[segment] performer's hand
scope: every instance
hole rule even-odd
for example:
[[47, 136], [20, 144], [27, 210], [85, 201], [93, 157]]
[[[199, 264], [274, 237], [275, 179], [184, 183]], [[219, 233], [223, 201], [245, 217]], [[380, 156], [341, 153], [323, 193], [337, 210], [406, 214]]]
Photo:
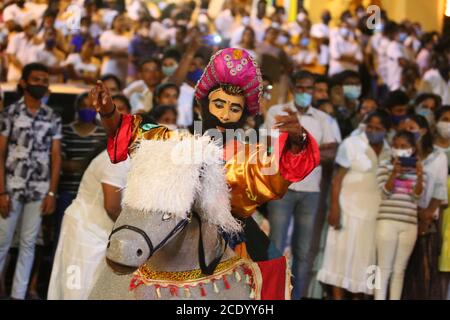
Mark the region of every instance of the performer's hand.
[[42, 202], [41, 207], [42, 216], [43, 215], [48, 215], [52, 214], [55, 210], [56, 206], [56, 200], [54, 196], [47, 195]]
[[0, 196], [0, 212], [1, 216], [5, 219], [9, 217], [9, 215], [11, 207], [11, 203], [10, 198], [8, 194], [5, 194]]
[[107, 87], [103, 83], [102, 81], [97, 81], [96, 85], [89, 93], [89, 100], [91, 105], [95, 108], [98, 113], [102, 114], [106, 114], [112, 111], [114, 107], [112, 100], [111, 95]]
[[289, 134], [289, 138], [290, 142], [296, 145], [300, 144], [301, 142], [303, 130], [299, 120], [297, 112], [294, 111], [287, 107], [283, 111], [287, 113], [287, 115], [275, 115], [275, 121], [274, 129], [278, 129], [281, 132], [286, 132]]

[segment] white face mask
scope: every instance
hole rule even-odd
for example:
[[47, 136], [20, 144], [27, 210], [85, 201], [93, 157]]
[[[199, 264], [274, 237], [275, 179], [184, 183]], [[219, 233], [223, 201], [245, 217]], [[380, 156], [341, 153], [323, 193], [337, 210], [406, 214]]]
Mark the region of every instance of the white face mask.
[[439, 121], [436, 126], [438, 132], [441, 137], [446, 139], [450, 139], [450, 122]]
[[412, 148], [406, 149], [400, 149], [392, 148], [392, 152], [393, 156], [397, 158], [400, 157], [411, 157], [413, 154], [413, 150]]

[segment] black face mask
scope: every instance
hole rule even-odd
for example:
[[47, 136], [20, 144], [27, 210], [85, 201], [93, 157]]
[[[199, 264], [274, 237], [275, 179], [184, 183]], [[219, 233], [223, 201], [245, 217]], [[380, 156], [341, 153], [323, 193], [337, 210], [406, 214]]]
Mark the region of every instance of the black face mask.
[[31, 85], [27, 83], [27, 85], [25, 89], [33, 98], [39, 100], [43, 98], [48, 91], [48, 86], [40, 85]]

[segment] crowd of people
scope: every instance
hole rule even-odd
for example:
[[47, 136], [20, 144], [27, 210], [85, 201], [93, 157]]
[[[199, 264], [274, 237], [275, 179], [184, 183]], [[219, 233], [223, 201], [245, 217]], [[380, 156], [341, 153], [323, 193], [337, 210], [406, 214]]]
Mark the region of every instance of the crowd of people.
[[[291, 256], [293, 280], [292, 298], [365, 299], [450, 299], [450, 212], [447, 208], [450, 160], [450, 40], [437, 31], [425, 32], [420, 23], [409, 21], [394, 22], [384, 10], [379, 21], [373, 28], [367, 23], [370, 16], [362, 5], [335, 16], [325, 9], [319, 22], [313, 23], [306, 8], [300, 8], [295, 21], [289, 22], [284, 8], [259, 0], [253, 13], [243, 1], [226, 1], [216, 17], [208, 16], [208, 1], [189, 1], [149, 7], [141, 0], [117, 1], [117, 6], [109, 7], [92, 0], [28, 1], [5, 1], [0, 12], [0, 79], [18, 84], [21, 99], [3, 108], [0, 120], [0, 264], [0, 294], [17, 299], [39, 297], [39, 279], [43, 278], [41, 254], [35, 254], [35, 247], [50, 244], [53, 263], [52, 283], [67, 269], [63, 250], [92, 255], [93, 267], [83, 281], [94, 278], [110, 230], [120, 211], [120, 191], [126, 184], [127, 163], [116, 167], [110, 164], [105, 152], [107, 135], [88, 96], [87, 89], [100, 79], [112, 95], [118, 111], [123, 114], [141, 114], [146, 123], [164, 125], [173, 130], [194, 131], [194, 121], [201, 119], [200, 107], [194, 97], [195, 86], [212, 55], [223, 47], [244, 48], [260, 65], [264, 83], [259, 114], [245, 118], [245, 129], [272, 129], [277, 117], [287, 108], [298, 114], [301, 125], [313, 136], [320, 148], [321, 164], [303, 181], [291, 184], [285, 196], [259, 208], [254, 217], [269, 236], [274, 248]], [[75, 101], [76, 121], [63, 124], [59, 115], [45, 104], [50, 84], [63, 82], [87, 88]], [[67, 9], [72, 4], [78, 5], [81, 13], [80, 28], [69, 28]], [[17, 262], [9, 293], [7, 274], [11, 246], [18, 247]], [[75, 240], [71, 240], [80, 224], [85, 226], [85, 244], [73, 249]], [[64, 297], [63, 290], [51, 284], [48, 297], [55, 299]], [[68, 298], [88, 298], [84, 296], [64, 296]]]

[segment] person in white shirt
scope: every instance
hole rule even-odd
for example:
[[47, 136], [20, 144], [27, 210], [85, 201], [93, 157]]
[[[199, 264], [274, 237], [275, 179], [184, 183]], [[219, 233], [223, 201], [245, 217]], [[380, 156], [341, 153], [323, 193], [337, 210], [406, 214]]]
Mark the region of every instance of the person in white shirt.
[[[86, 300], [93, 285], [96, 281], [101, 271], [106, 265], [105, 257], [109, 234], [111, 233], [114, 223], [121, 211], [121, 192], [126, 185], [126, 179], [130, 164], [128, 160], [118, 164], [112, 164], [106, 150], [93, 159], [83, 175], [77, 196], [70, 206], [66, 209], [53, 265], [47, 298], [51, 300]], [[70, 277], [78, 272], [80, 276], [78, 285], [71, 286], [67, 284], [71, 281]]]
[[6, 50], [8, 57], [9, 64], [8, 65], [7, 81], [10, 82], [18, 81], [21, 76], [21, 71], [24, 65], [36, 61], [36, 55], [38, 50], [40, 49], [39, 42], [36, 37], [37, 29], [37, 22], [33, 20], [25, 27], [23, 32], [18, 33], [11, 37]]
[[45, 65], [49, 68], [50, 74], [50, 83], [58, 83], [63, 82], [61, 64], [63, 61], [65, 56], [63, 52], [62, 52], [56, 48], [57, 43], [56, 36], [57, 38], [56, 30], [52, 28], [45, 30], [43, 37], [44, 42], [40, 45], [40, 49], [36, 53], [36, 61]]
[[74, 53], [70, 54], [67, 58], [62, 64], [62, 66], [66, 66], [70, 68], [72, 72], [70, 77], [74, 81], [81, 81], [85, 83], [95, 83], [98, 77], [101, 63], [94, 55], [95, 45], [95, 41], [92, 38], [85, 40], [81, 48], [81, 53]]
[[267, 28], [271, 25], [271, 21], [270, 19], [266, 17], [266, 11], [267, 1], [265, 0], [259, 0], [257, 6], [257, 13], [256, 15], [251, 17], [250, 21], [250, 25], [253, 29], [255, 32], [257, 42], [261, 42], [265, 39], [264, 38]]
[[145, 112], [149, 112], [153, 107], [153, 95], [157, 86], [161, 83], [163, 76], [161, 63], [158, 59], [152, 58], [142, 62], [139, 67], [139, 76], [141, 80], [133, 81], [128, 87], [124, 89], [124, 94], [129, 97], [132, 108], [132, 112], [133, 114]]
[[358, 71], [359, 65], [363, 60], [363, 55], [361, 45], [357, 42], [353, 27], [344, 16], [336, 33], [330, 39], [330, 53], [329, 76], [331, 76], [346, 70]]
[[312, 71], [311, 69], [316, 65], [317, 61], [317, 54], [311, 47], [311, 38], [305, 33], [299, 40], [298, 46], [295, 51], [292, 51], [292, 59], [294, 63], [294, 68], [297, 70], [305, 70]]
[[433, 59], [432, 64], [432, 68], [426, 72], [423, 76], [422, 83], [419, 91], [426, 93], [433, 93], [437, 95], [441, 96], [443, 105], [450, 105], [450, 62], [447, 56], [442, 53], [437, 53]]
[[312, 38], [316, 41], [318, 49], [318, 63], [323, 66], [327, 66], [329, 63], [329, 46], [330, 32], [329, 23], [332, 18], [331, 13], [326, 9], [322, 14], [320, 23], [313, 24], [311, 28], [310, 34]]
[[416, 58], [416, 62], [419, 68], [421, 75], [425, 75], [423, 74], [430, 69], [431, 63], [431, 56], [434, 46], [436, 43], [436, 36], [438, 36], [434, 33], [427, 33], [423, 35], [421, 40], [422, 46]]
[[100, 37], [99, 41], [103, 56], [103, 61], [101, 69], [101, 73], [102, 75], [111, 73], [117, 75], [122, 82], [124, 82], [127, 76], [128, 60], [128, 48], [130, 43], [130, 39], [125, 32], [126, 31], [125, 18], [123, 14], [117, 14], [113, 21], [113, 28], [104, 32]]
[[408, 63], [408, 56], [406, 51], [406, 47], [403, 44], [407, 37], [406, 30], [401, 26], [397, 26], [396, 30], [392, 32], [391, 41], [387, 48], [387, 84], [391, 92], [402, 87], [401, 78], [403, 69]]
[[15, 26], [25, 27], [27, 25], [33, 20], [39, 20], [46, 9], [46, 5], [42, 5], [23, 0], [16, 0], [14, 3], [6, 7], [3, 12], [3, 20], [10, 31], [14, 29]]
[[[284, 251], [287, 244], [287, 235], [291, 217], [294, 219], [294, 227], [291, 245], [293, 256], [293, 264], [292, 271], [294, 279], [293, 299], [299, 299], [306, 296], [310, 280], [310, 275], [314, 256], [311, 250], [315, 226], [317, 222], [317, 214], [320, 196], [321, 167], [319, 165], [309, 176], [302, 181], [291, 185], [287, 193], [282, 199], [269, 202], [268, 207], [269, 220], [271, 227], [270, 238], [279, 251]], [[322, 162], [328, 157], [334, 158], [337, 146], [337, 142], [333, 134], [329, 115], [311, 106], [314, 89], [314, 75], [306, 71], [301, 71], [294, 74], [291, 79], [291, 90], [295, 100], [283, 105], [276, 105], [269, 109], [264, 126], [268, 130], [273, 129], [274, 124], [279, 116], [289, 110], [297, 112], [301, 124], [314, 138], [320, 146]]]
[[448, 203], [448, 184], [447, 180], [448, 164], [446, 155], [444, 153], [433, 146], [433, 140], [429, 125], [424, 117], [415, 115], [409, 116], [400, 123], [399, 129], [411, 132], [415, 135], [419, 146], [419, 157], [423, 164], [427, 180], [424, 192], [421, 197], [418, 203], [418, 215], [419, 219], [418, 238], [406, 272], [404, 284], [403, 295], [405, 299], [433, 300], [442, 299], [441, 286], [441, 276], [438, 269], [441, 240], [439, 234], [440, 227], [438, 223], [440, 207]]

